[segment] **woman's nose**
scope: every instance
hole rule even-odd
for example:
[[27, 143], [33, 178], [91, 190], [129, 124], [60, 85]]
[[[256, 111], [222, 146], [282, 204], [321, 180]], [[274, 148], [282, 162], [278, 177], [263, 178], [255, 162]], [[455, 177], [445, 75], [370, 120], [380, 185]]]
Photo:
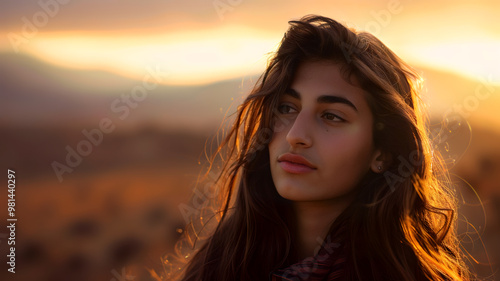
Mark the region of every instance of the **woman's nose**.
[[313, 121], [311, 117], [309, 117], [307, 112], [301, 111], [297, 116], [293, 122], [286, 136], [286, 139], [292, 147], [310, 147], [312, 144], [312, 140], [311, 131], [313, 128]]

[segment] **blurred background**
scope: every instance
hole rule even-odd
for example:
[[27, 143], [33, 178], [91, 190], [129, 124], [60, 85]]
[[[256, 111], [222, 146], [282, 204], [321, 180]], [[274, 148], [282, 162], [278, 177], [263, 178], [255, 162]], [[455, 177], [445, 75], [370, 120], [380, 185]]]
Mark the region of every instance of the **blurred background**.
[[9, 1], [0, 0], [0, 168], [16, 170], [16, 275], [7, 272], [7, 184], [1, 188], [0, 235], [0, 280], [152, 280], [148, 268], [162, 274], [161, 256], [171, 251], [185, 224], [182, 208], [189, 200], [206, 163], [205, 147], [211, 147], [223, 120], [234, 112], [264, 69], [269, 53], [275, 50], [288, 26], [287, 21], [312, 13], [328, 16], [357, 29], [372, 32], [398, 55], [417, 69], [425, 80], [423, 98], [431, 117], [430, 130], [435, 137], [435, 148], [443, 152], [452, 171], [460, 204], [458, 233], [465, 249], [471, 254], [470, 268], [487, 280], [500, 280], [497, 272], [500, 258], [500, 138], [500, 2], [491, 0], [417, 1], [408, 0], [304, 1], [222, 0], [165, 1], [70, 0]]

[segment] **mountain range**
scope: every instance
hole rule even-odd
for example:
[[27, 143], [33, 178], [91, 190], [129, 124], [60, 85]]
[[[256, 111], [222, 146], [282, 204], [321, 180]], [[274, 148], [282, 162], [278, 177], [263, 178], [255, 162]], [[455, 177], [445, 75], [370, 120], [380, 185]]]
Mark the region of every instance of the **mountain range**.
[[[130, 96], [134, 87], [142, 85], [142, 81], [138, 81], [104, 71], [96, 70], [66, 69], [28, 56], [3, 53], [0, 57], [0, 79], [1, 111], [0, 124], [7, 126], [76, 126], [97, 126], [100, 119], [107, 117], [117, 120], [119, 113], [116, 109], [120, 105], [126, 105], [121, 96]], [[119, 125], [125, 128], [146, 123], [152, 123], [163, 127], [190, 130], [212, 130], [220, 124], [224, 117], [234, 112], [258, 78], [255, 74], [238, 79], [228, 80], [201, 86], [172, 86], [159, 84], [152, 90], [148, 92], [146, 98], [136, 104], [134, 108], [130, 107], [130, 113]], [[483, 85], [487, 78], [476, 80], [449, 73], [427, 68], [416, 68], [425, 79], [423, 97], [432, 115], [436, 116], [454, 106], [464, 108], [468, 117], [474, 118], [500, 124], [496, 117], [496, 112], [500, 104], [500, 86]], [[481, 98], [474, 97], [482, 92]]]

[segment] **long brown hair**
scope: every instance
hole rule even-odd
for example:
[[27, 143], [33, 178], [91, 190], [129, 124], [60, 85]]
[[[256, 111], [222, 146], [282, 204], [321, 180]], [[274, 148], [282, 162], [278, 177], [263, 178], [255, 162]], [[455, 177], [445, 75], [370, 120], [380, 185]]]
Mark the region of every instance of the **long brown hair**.
[[296, 226], [291, 202], [279, 196], [273, 183], [270, 170], [268, 144], [272, 136], [278, 100], [292, 82], [296, 70], [302, 62], [310, 60], [328, 60], [339, 64], [347, 82], [356, 79], [356, 84], [369, 93], [368, 101], [374, 117], [374, 144], [392, 158], [384, 173], [368, 172], [359, 185], [356, 200], [336, 220], [330, 228], [330, 235], [335, 235], [341, 226], [349, 234], [347, 273], [349, 280], [469, 280], [469, 274], [464, 265], [454, 229], [456, 218], [456, 207], [446, 171], [442, 166], [438, 153], [433, 152], [430, 140], [427, 135], [419, 98], [420, 77], [414, 71], [374, 36], [365, 32], [358, 32], [326, 17], [308, 15], [297, 21], [291, 21], [278, 49], [254, 88], [238, 110], [232, 127], [217, 152], [223, 155], [224, 162], [217, 183], [220, 198], [220, 220], [215, 230], [190, 260], [182, 280], [268, 280], [271, 271], [297, 263]]

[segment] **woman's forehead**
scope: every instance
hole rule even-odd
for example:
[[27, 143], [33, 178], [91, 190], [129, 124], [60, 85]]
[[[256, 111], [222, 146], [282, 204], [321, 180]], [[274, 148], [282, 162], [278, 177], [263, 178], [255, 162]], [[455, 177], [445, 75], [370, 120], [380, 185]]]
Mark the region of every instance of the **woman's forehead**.
[[366, 102], [366, 91], [359, 86], [356, 82], [357, 80], [354, 75], [350, 75], [351, 79], [346, 75], [341, 64], [326, 60], [321, 61], [307, 61], [300, 64], [288, 88], [299, 94], [304, 98], [310, 95], [315, 98], [318, 96], [326, 95], [337, 96], [351, 100], [356, 103], [362, 103]]

